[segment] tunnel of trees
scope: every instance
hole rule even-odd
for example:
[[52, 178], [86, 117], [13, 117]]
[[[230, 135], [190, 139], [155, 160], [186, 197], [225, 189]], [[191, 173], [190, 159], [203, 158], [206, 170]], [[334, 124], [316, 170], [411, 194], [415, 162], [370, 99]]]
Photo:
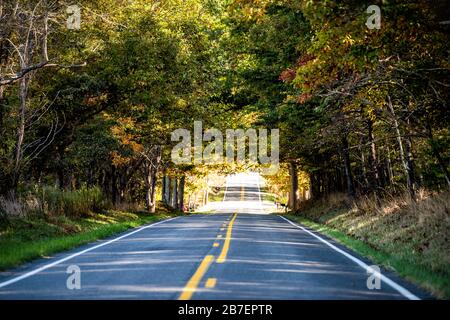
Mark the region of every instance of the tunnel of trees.
[[[183, 209], [187, 190], [198, 192], [205, 189], [199, 179], [212, 170], [225, 173], [238, 168], [174, 165], [169, 157], [173, 146], [169, 133], [178, 128], [192, 129], [195, 120], [202, 120], [204, 128], [280, 128], [280, 160], [291, 177], [272, 177], [270, 181], [290, 186], [290, 207], [295, 210], [306, 189], [312, 199], [336, 192], [346, 192], [351, 198], [370, 194], [378, 197], [406, 190], [414, 200], [418, 189], [449, 190], [450, 184], [449, 36], [448, 1], [381, 1], [231, 0], [189, 0], [77, 1], [80, 11], [80, 28], [70, 28], [68, 19], [76, 19], [65, 1], [35, 0], [0, 0], [0, 197], [17, 198], [62, 190], [88, 190], [100, 193], [114, 206], [137, 203], [154, 213], [157, 198], [174, 208]], [[371, 3], [382, 7], [380, 29], [368, 29], [366, 22], [370, 15], [366, 10]]]

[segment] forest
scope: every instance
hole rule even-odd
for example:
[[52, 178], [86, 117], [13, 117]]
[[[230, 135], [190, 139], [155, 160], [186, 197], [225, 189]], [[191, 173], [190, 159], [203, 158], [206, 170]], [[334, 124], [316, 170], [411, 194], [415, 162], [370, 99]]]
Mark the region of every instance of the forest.
[[[290, 212], [298, 213], [339, 195], [348, 206], [355, 204], [361, 210], [377, 210], [402, 199], [409, 205], [419, 207], [423, 200], [438, 199], [439, 244], [448, 249], [450, 169], [450, 70], [449, 7], [447, 1], [355, 0], [80, 0], [73, 3], [62, 0], [0, 0], [0, 224], [6, 229], [17, 219], [51, 219], [56, 216], [81, 217], [86, 214], [100, 214], [109, 210], [154, 213], [160, 210], [185, 212], [207, 202], [213, 189], [208, 181], [209, 174], [222, 175], [258, 168], [253, 164], [216, 164], [212, 165], [174, 164], [171, 160], [171, 151], [176, 143], [171, 140], [171, 133], [180, 127], [192, 131], [195, 121], [202, 121], [204, 129], [280, 129], [280, 171], [267, 177], [267, 191], [279, 202], [288, 204]], [[372, 4], [381, 9], [379, 18], [369, 9]], [[442, 263], [448, 266], [448, 253]]]

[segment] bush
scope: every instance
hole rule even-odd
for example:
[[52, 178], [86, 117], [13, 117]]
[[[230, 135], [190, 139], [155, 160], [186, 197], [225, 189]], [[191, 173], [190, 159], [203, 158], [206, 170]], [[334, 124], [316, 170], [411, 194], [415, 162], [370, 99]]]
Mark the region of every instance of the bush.
[[12, 195], [8, 197], [0, 197], [0, 215], [1, 219], [6, 221], [8, 217], [16, 217], [18, 218], [26, 216], [28, 209], [27, 211], [27, 206], [26, 202], [25, 202], [20, 199]]
[[93, 212], [97, 212], [105, 207], [105, 203], [103, 195], [101, 191], [98, 187], [88, 188], [83, 188], [76, 190], [62, 190], [52, 187], [45, 187], [40, 192], [39, 196], [41, 205], [44, 212], [51, 215], [81, 216]]
[[53, 187], [44, 187], [33, 191], [21, 197], [12, 196], [6, 197], [0, 197], [0, 219], [7, 221], [8, 217], [22, 218], [28, 216], [39, 214], [58, 216], [79, 217], [90, 213], [99, 211], [106, 208], [107, 204], [101, 190], [97, 187], [89, 188], [85, 187], [77, 190], [63, 190]]

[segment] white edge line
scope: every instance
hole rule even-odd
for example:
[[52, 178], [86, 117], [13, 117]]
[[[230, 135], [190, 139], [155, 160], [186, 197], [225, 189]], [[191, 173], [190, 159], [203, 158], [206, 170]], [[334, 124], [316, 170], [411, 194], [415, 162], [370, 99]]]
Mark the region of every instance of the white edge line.
[[[278, 216], [286, 221], [292, 225], [306, 232], [319, 240], [334, 250], [342, 254], [357, 264], [361, 267], [367, 270], [372, 269], [368, 265], [359, 259], [344, 251], [319, 236], [308, 230], [300, 225], [296, 224], [282, 216], [278, 215]], [[410, 300], [422, 300], [403, 287], [382, 274], [377, 272], [376, 275], [378, 277], [388, 285], [397, 291], [402, 295]]]
[[263, 210], [263, 207], [261, 198], [261, 194], [260, 181], [258, 176], [257, 183], [258, 188], [259, 204], [260, 210]]
[[225, 200], [226, 194], [227, 192], [228, 180], [226, 176], [225, 181], [225, 187], [224, 196], [222, 200], [223, 203]]
[[150, 228], [163, 223], [176, 219], [177, 217], [172, 218], [161, 221], [145, 226], [141, 227], [138, 229], [130, 232], [121, 236], [95, 246], [86, 249], [68, 256], [46, 265], [9, 280], [0, 283], [0, 288], [2, 288], [27, 278], [61, 263], [88, 252], [107, 245], [129, 236], [145, 229]]

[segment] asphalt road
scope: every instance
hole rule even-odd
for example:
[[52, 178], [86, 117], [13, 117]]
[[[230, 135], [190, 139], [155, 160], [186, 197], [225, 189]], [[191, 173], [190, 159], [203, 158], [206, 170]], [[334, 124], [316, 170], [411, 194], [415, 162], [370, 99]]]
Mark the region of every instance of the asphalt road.
[[[0, 299], [413, 299], [427, 297], [421, 291], [392, 274], [382, 270], [381, 289], [371, 289], [367, 287], [368, 274], [366, 268], [370, 262], [324, 237], [294, 224], [277, 215], [264, 215], [231, 212], [181, 217], [147, 226], [104, 240], [25, 265], [11, 271], [0, 273]], [[227, 187], [224, 205], [229, 201], [260, 201], [259, 186], [249, 185]], [[66, 272], [71, 265], [80, 268], [80, 289], [68, 289], [67, 280], [72, 274]]]

